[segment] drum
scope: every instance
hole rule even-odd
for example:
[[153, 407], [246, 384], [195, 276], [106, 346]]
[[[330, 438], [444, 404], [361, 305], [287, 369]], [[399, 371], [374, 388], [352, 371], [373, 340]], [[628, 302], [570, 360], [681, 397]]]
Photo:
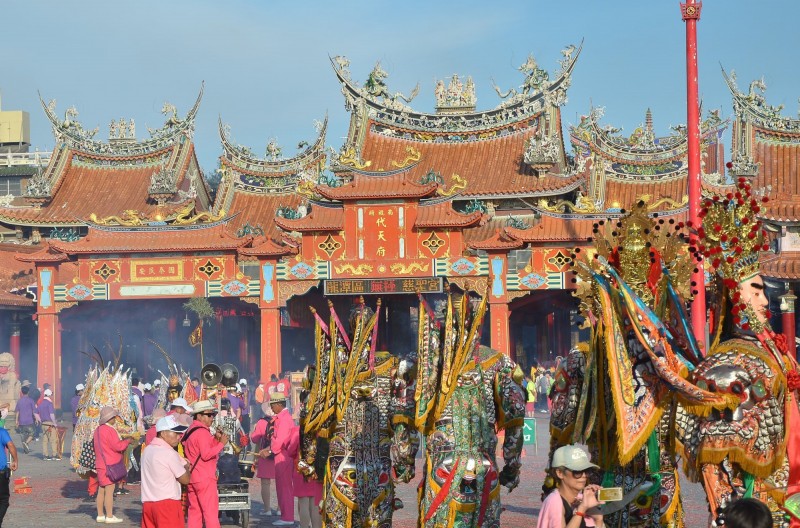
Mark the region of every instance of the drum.
[[238, 461], [240, 471], [242, 478], [250, 479], [255, 477], [255, 460], [253, 454], [248, 454], [242, 459]]

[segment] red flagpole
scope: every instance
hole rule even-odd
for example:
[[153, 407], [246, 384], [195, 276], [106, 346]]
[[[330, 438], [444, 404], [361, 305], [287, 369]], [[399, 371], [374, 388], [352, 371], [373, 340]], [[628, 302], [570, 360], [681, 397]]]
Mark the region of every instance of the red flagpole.
[[[681, 4], [682, 17], [686, 24], [687, 107], [688, 161], [688, 180], [689, 218], [695, 229], [701, 225], [700, 213], [701, 191], [700, 156], [700, 119], [698, 77], [697, 24], [700, 14], [702, 3], [694, 0], [687, 0], [686, 4]], [[698, 261], [696, 271], [692, 275], [692, 280], [694, 296], [692, 301], [691, 312], [692, 328], [696, 338], [706, 353], [706, 320], [705, 278], [702, 261]], [[693, 236], [691, 245], [697, 247], [697, 239]]]

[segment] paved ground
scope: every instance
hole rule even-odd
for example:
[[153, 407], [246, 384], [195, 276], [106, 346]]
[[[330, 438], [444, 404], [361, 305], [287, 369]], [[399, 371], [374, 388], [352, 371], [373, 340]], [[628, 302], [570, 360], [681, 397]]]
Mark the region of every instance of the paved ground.
[[[35, 442], [32, 453], [28, 455], [21, 454], [21, 467], [16, 476], [29, 476], [34, 492], [26, 495], [12, 494], [10, 508], [3, 525], [16, 528], [37, 528], [45, 526], [59, 528], [75, 528], [97, 526], [94, 520], [96, 513], [94, 503], [85, 503], [80, 500], [86, 496], [86, 481], [80, 479], [69, 467], [68, 458], [58, 462], [42, 460], [41, 442]], [[535, 521], [541, 502], [540, 498], [548, 439], [546, 414], [541, 414], [536, 436], [540, 447], [537, 454], [535, 446], [527, 446], [523, 465], [521, 486], [511, 493], [502, 493], [502, 500], [505, 511], [502, 518], [502, 527], [531, 527]], [[707, 525], [707, 511], [701, 487], [697, 484], [683, 483], [684, 502], [687, 513], [686, 526], [693, 528]], [[115, 515], [126, 518], [126, 522], [117, 526], [125, 527], [139, 526], [141, 509], [139, 498], [139, 488], [131, 486], [131, 495], [115, 498]], [[394, 526], [400, 528], [412, 528], [416, 527], [415, 494], [417, 479], [414, 484], [400, 486], [397, 493], [407, 506], [395, 514]], [[273, 518], [260, 516], [264, 509], [261, 503], [259, 480], [251, 482], [251, 494], [253, 505], [250, 527], [270, 526]], [[223, 517], [223, 526], [235, 526], [233, 520]]]

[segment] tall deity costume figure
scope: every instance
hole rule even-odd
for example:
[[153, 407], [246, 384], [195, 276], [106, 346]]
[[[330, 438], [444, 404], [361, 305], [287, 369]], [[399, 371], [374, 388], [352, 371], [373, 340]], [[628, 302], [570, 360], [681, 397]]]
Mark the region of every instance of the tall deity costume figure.
[[690, 408], [680, 408], [677, 423], [679, 444], [684, 456], [687, 476], [702, 481], [706, 492], [712, 518], [716, 518], [718, 510], [733, 500], [745, 497], [754, 497], [766, 503], [773, 512], [775, 527], [800, 527], [800, 414], [798, 407], [800, 380], [794, 355], [794, 346], [788, 346], [783, 335], [776, 335], [770, 327], [768, 305], [764, 284], [759, 274], [759, 252], [770, 249], [758, 215], [767, 199], [752, 196], [750, 183], [741, 177], [737, 182], [735, 192], [705, 200], [701, 209], [702, 225], [697, 227], [698, 243], [697, 248], [716, 277], [717, 300], [714, 312], [713, 341], [706, 358], [692, 374], [692, 380], [699, 387], [736, 397], [736, 407], [724, 412], [699, 413]]
[[393, 511], [403, 505], [394, 495], [394, 481], [408, 482], [414, 475], [414, 461], [418, 447], [417, 434], [412, 430], [413, 402], [413, 370], [406, 361], [401, 361], [387, 352], [376, 351], [380, 300], [376, 312], [366, 306], [360, 297], [351, 310], [348, 333], [330, 301], [330, 324], [326, 324], [313, 308], [316, 321], [316, 372], [305, 405], [298, 469], [307, 477], [316, 478], [319, 457], [325, 455], [317, 451], [318, 438], [327, 439], [329, 450], [323, 484], [323, 525], [332, 528], [391, 527]]
[[581, 310], [591, 329], [590, 342], [577, 345], [558, 366], [555, 377], [551, 421], [551, 455], [560, 446], [575, 443], [587, 443], [603, 472], [602, 486], [623, 488], [623, 500], [603, 505], [604, 524], [615, 527], [684, 527], [676, 462], [673, 428], [678, 402], [700, 409], [728, 409], [734, 400], [696, 387], [686, 379], [702, 357], [691, 333], [682, 298], [694, 264], [685, 244], [669, 221], [649, 215], [646, 202], [640, 201], [632, 210], [621, 217], [600, 221], [594, 227], [593, 247], [586, 250], [576, 249], [574, 261], [578, 281], [576, 295], [581, 301]]
[[[447, 310], [441, 323], [420, 294], [415, 426], [425, 437], [426, 452], [423, 479], [419, 491], [419, 526], [426, 528], [499, 528], [501, 515], [500, 494], [501, 485], [512, 491], [519, 483], [526, 397], [521, 385], [523, 375], [521, 369], [507, 356], [480, 344], [480, 332], [487, 306], [486, 296], [473, 311], [469, 295], [448, 294]], [[495, 456], [500, 429], [505, 431], [503, 449], [504, 468], [499, 469]]]

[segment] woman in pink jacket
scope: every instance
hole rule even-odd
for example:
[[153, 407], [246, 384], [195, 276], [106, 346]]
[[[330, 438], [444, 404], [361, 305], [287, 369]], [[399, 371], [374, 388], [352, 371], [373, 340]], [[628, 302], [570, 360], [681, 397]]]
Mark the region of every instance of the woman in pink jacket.
[[295, 426], [293, 430], [289, 446], [287, 449], [288, 454], [293, 457], [294, 461], [293, 466], [293, 486], [294, 496], [298, 498], [298, 509], [300, 524], [300, 528], [321, 528], [322, 524], [322, 519], [320, 511], [320, 504], [322, 500], [323, 485], [320, 481], [308, 478], [301, 474], [297, 469], [297, 464], [299, 460], [300, 430], [300, 426]]
[[271, 489], [274, 485], [275, 473], [274, 456], [260, 456], [260, 452], [270, 446], [272, 435], [272, 424], [274, 416], [268, 402], [264, 402], [261, 407], [265, 417], [259, 419], [251, 436], [252, 441], [256, 451], [256, 477], [261, 479], [261, 495], [266, 515], [277, 516], [281, 514], [278, 510], [271, 509]]
[[123, 519], [113, 516], [114, 484], [109, 478], [106, 472], [106, 467], [123, 461], [123, 455], [131, 439], [122, 439], [114, 426], [119, 418], [117, 411], [113, 407], [106, 406], [100, 410], [99, 427], [95, 430], [93, 441], [96, 458], [95, 466], [99, 487], [96, 500], [97, 512], [96, 522], [101, 523], [114, 524], [123, 522]]

